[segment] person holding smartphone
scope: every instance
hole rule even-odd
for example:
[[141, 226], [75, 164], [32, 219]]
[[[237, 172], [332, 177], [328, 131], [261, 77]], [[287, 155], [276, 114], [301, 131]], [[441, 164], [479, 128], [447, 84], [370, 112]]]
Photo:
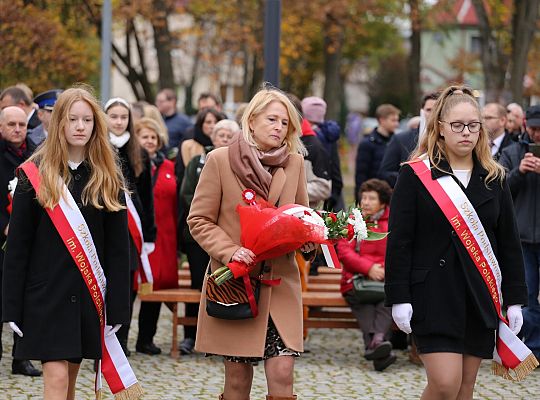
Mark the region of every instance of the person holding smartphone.
[[540, 246], [540, 104], [528, 108], [526, 112], [526, 133], [519, 142], [504, 149], [499, 162], [508, 170], [507, 181], [512, 193], [515, 207], [516, 218], [523, 250], [525, 266], [525, 274], [528, 292], [528, 306], [523, 310], [524, 323], [521, 333], [527, 346], [532, 350], [536, 357], [540, 359], [540, 305], [538, 299], [539, 292]]

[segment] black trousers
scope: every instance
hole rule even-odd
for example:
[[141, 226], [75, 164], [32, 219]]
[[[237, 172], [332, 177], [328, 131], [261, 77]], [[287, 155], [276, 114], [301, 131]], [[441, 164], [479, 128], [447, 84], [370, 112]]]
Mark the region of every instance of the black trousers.
[[[188, 241], [184, 244], [191, 275], [191, 288], [201, 290], [202, 288], [205, 273], [210, 259], [207, 253], [195, 242]], [[199, 303], [190, 303], [186, 305], [186, 316], [191, 317], [197, 317], [199, 310]], [[197, 330], [196, 326], [184, 326], [184, 337], [195, 339]]]
[[153, 342], [153, 338], [156, 332], [160, 312], [161, 304], [160, 302], [145, 302], [141, 302], [138, 323], [139, 331], [138, 333], [137, 344], [147, 344]]
[[128, 337], [129, 333], [130, 326], [133, 313], [133, 306], [137, 293], [137, 292], [133, 290], [135, 271], [130, 271], [130, 288], [132, 288], [130, 299], [130, 315], [129, 324], [122, 325], [120, 329], [115, 333], [122, 347], [127, 348]]

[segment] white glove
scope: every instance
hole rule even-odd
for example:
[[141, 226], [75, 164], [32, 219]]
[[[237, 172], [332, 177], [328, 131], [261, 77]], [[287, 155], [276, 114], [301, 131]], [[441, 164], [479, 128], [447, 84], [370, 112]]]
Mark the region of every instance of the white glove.
[[155, 243], [151, 242], [144, 242], [141, 250], [147, 254], [151, 254], [155, 249]]
[[23, 337], [23, 333], [22, 332], [15, 322], [9, 322], [9, 325], [12, 330], [20, 337]]
[[114, 334], [120, 329], [122, 325], [121, 324], [117, 324], [113, 326], [109, 325], [106, 325], [104, 334], [107, 337]]
[[521, 309], [522, 305], [510, 305], [507, 310], [507, 318], [509, 322], [509, 327], [512, 332], [517, 335], [520, 331], [523, 324], [523, 317]]
[[399, 304], [394, 304], [392, 307], [392, 317], [396, 324], [399, 329], [405, 333], [410, 334], [412, 331], [410, 324], [413, 312], [412, 305], [409, 303], [401, 303]]

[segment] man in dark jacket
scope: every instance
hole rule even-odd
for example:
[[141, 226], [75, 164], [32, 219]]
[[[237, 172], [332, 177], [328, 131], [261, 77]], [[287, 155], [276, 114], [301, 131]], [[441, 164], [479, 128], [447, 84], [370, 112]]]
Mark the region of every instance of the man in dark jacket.
[[[378, 177], [388, 182], [392, 188], [395, 185], [401, 164], [407, 160], [417, 145], [419, 136], [419, 128], [414, 128], [405, 132], [399, 133], [393, 136], [388, 145], [380, 166], [378, 173]], [[423, 96], [421, 107], [421, 116], [427, 121], [438, 97], [438, 93], [431, 93]]]
[[177, 112], [177, 97], [173, 89], [166, 88], [159, 91], [156, 97], [156, 105], [162, 115], [168, 130], [169, 140], [169, 148], [178, 148], [186, 137], [185, 136], [186, 131], [193, 125], [189, 118], [185, 115]]
[[355, 182], [355, 197], [358, 202], [358, 194], [361, 184], [365, 181], [372, 178], [376, 178], [382, 161], [388, 144], [399, 124], [399, 118], [400, 110], [391, 104], [383, 104], [378, 106], [375, 113], [378, 121], [378, 125], [369, 136], [365, 137], [361, 142], [358, 147], [356, 159]]
[[487, 103], [482, 110], [482, 117], [484, 125], [489, 135], [491, 151], [493, 158], [497, 161], [499, 160], [503, 149], [508, 146], [515, 143], [510, 134], [505, 131], [505, 128], [507, 120], [507, 115], [505, 107], [498, 103]]
[[[35, 144], [31, 141], [27, 139], [27, 117], [24, 111], [20, 108], [16, 106], [9, 106], [0, 111], [0, 133], [2, 138], [0, 141], [0, 248], [5, 243], [9, 227], [9, 213], [8, 209], [10, 202], [8, 197], [9, 191], [8, 186], [9, 182], [13, 180], [15, 175], [15, 169], [29, 157], [35, 149]], [[13, 359], [12, 364], [12, 373], [30, 376], [40, 376], [41, 372], [34, 367], [30, 361]], [[2, 280], [2, 269], [4, 257], [4, 250], [0, 249], [0, 284]], [[0, 332], [0, 359], [2, 354], [1, 341], [1, 329]], [[0, 291], [0, 321], [1, 317], [1, 289]]]
[[510, 146], [503, 150], [501, 157], [499, 161], [507, 170], [507, 181], [513, 195], [517, 223], [523, 250], [525, 265], [525, 273], [528, 292], [528, 305], [523, 311], [524, 323], [522, 330], [525, 343], [538, 358], [540, 358], [540, 307], [538, 299], [539, 291], [540, 246], [540, 153], [536, 152], [535, 146], [540, 146], [540, 104], [529, 108], [526, 113], [526, 132], [521, 141]]

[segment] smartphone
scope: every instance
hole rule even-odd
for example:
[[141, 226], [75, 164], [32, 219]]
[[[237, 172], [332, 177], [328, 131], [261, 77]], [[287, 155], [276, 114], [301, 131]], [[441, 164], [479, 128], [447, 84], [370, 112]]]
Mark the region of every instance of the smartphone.
[[540, 144], [532, 143], [530, 144], [529, 145], [529, 152], [530, 152], [536, 157], [540, 158]]

